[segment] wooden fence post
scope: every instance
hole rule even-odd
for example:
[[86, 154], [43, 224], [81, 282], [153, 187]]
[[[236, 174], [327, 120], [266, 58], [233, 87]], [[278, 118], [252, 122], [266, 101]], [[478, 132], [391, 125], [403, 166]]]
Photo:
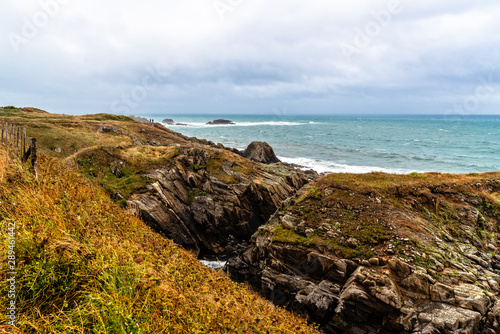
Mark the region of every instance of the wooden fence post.
[[10, 141], [11, 147], [11, 153], [14, 154], [14, 143], [15, 137], [14, 133], [15, 129], [15, 125], [12, 125], [11, 130], [11, 143]]
[[12, 136], [13, 136], [12, 141], [12, 152], [13, 156], [16, 156], [16, 134], [17, 126], [15, 125], [13, 125]]
[[21, 161], [22, 157], [22, 156], [24, 152], [22, 152], [22, 144], [21, 146], [22, 140], [22, 129], [20, 126], [18, 129], [18, 144], [17, 142], [18, 149], [18, 153], [17, 155]]
[[19, 144], [18, 146], [19, 138], [19, 128], [20, 127], [16, 126], [15, 135], [15, 154], [14, 154], [17, 158], [19, 151]]
[[5, 141], [5, 145], [7, 149], [7, 152], [9, 152], [9, 147], [10, 149], [9, 144], [10, 146], [9, 142], [10, 130], [9, 132], [10, 128], [10, 124], [7, 123], [6, 126]]
[[22, 143], [22, 148], [21, 159], [24, 164], [25, 161], [25, 157], [24, 159], [26, 152], [26, 128], [23, 128]]
[[[31, 155], [31, 165], [36, 178], [38, 181], [37, 155], [36, 138], [27, 138], [26, 133], [26, 128], [4, 122], [2, 122], [1, 127], [0, 145], [4, 145], [7, 151], [8, 156], [12, 155], [20, 158], [23, 163], [27, 161]], [[31, 141], [28, 145], [28, 139]], [[29, 144], [28, 151], [26, 149]]]
[[36, 142], [36, 138], [31, 138], [31, 159], [33, 170], [34, 170], [35, 178], [38, 179], [37, 166], [37, 153]]
[[16, 144], [15, 146], [16, 140], [16, 134], [17, 126], [15, 125], [13, 125], [12, 134], [12, 152], [13, 156], [16, 156]]
[[12, 144], [13, 138], [12, 134], [13, 130], [13, 125], [10, 125], [9, 130], [9, 138], [8, 142], [9, 152], [13, 153], [12, 152], [13, 147]]

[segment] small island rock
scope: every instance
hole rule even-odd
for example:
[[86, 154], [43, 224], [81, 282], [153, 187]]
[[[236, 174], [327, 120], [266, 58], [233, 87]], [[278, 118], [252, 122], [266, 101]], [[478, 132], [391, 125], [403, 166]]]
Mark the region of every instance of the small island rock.
[[162, 122], [166, 124], [173, 125], [174, 123], [173, 119], [169, 119], [167, 118], [162, 121]]
[[206, 123], [208, 125], [231, 125], [236, 124], [230, 120], [220, 119], [216, 119], [216, 120]]

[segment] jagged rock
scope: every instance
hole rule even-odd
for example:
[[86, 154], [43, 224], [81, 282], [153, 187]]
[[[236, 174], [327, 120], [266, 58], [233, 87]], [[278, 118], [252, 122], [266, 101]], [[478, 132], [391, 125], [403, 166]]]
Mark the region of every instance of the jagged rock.
[[359, 241], [355, 238], [349, 238], [346, 242], [346, 246], [351, 248], [355, 248], [359, 245]]
[[435, 284], [430, 287], [430, 296], [432, 301], [437, 301], [441, 302], [450, 303], [452, 304], [455, 303], [455, 296], [453, 287], [439, 283]]
[[311, 313], [315, 314], [316, 317], [323, 320], [329, 317], [338, 303], [338, 297], [333, 292], [339, 288], [327, 281], [323, 281], [318, 284], [300, 291], [296, 294], [295, 298], [299, 305], [304, 306]]
[[307, 178], [303, 172], [288, 169], [286, 177], [272, 172], [265, 172], [255, 169], [253, 177], [258, 178], [259, 182], [249, 183], [244, 176], [235, 177], [234, 169], [239, 167], [231, 162], [224, 162], [220, 171], [224, 174], [233, 177], [230, 182], [221, 182], [218, 177], [209, 175], [206, 169], [210, 161], [220, 155], [219, 150], [213, 148], [179, 147], [180, 154], [167, 166], [153, 168], [146, 175], [150, 182], [147, 186], [146, 192], [132, 195], [127, 201], [129, 205], [139, 208], [138, 215], [154, 228], [179, 244], [199, 254], [231, 254], [242, 241], [248, 240], [257, 229], [272, 215], [285, 199], [306, 182]]
[[310, 228], [306, 228], [304, 232], [307, 238], [311, 238], [314, 235], [315, 231], [314, 229]]
[[500, 300], [497, 300], [492, 308], [488, 314], [488, 318], [491, 324], [492, 324], [492, 328], [495, 329], [496, 333], [500, 333]]
[[251, 142], [248, 146], [242, 153], [242, 157], [243, 156], [248, 159], [256, 162], [268, 164], [280, 162], [280, 161], [276, 156], [272, 147], [268, 143], [264, 142]]
[[430, 288], [429, 277], [426, 273], [420, 272], [416, 272], [411, 274], [407, 277], [399, 282], [400, 286], [407, 289], [414, 296], [419, 295], [424, 296], [428, 296], [430, 293]]
[[293, 230], [295, 229], [298, 222], [298, 219], [289, 215], [284, 215], [286, 216], [281, 217], [281, 221], [284, 227], [288, 229]]
[[418, 315], [418, 320], [421, 324], [422, 328], [422, 332], [431, 333], [447, 333], [474, 334], [478, 333], [478, 329], [481, 318], [481, 314], [470, 310], [452, 306], [443, 303], [429, 302], [425, 302], [420, 307], [421, 310]]
[[486, 315], [491, 302], [489, 298], [486, 294], [483, 289], [475, 285], [469, 284], [462, 284], [454, 288], [454, 293], [457, 304], [462, 307], [468, 309], [480, 312], [482, 315]]
[[[483, 205], [491, 200], [480, 185], [477, 193], [472, 192], [469, 184], [459, 184], [456, 177], [451, 184], [434, 186], [425, 181], [418, 187], [413, 183], [390, 186], [387, 195], [390, 201], [383, 200], [379, 193], [391, 177], [372, 175], [359, 177], [331, 175], [317, 180], [303, 188], [251, 238], [248, 248], [227, 265], [226, 270], [232, 278], [242, 277], [265, 296], [282, 306], [304, 315], [312, 321], [318, 323], [325, 333], [446, 334], [456, 333], [473, 334], [500, 333], [500, 276], [492, 269], [500, 269], [500, 257], [497, 253], [499, 220], [493, 204]], [[289, 243], [281, 235], [277, 226], [285, 228]], [[382, 241], [375, 239], [380, 230], [386, 231]], [[311, 189], [321, 192], [322, 196], [309, 196]], [[315, 243], [308, 247], [309, 239]]]
[[120, 178], [124, 175], [122, 169], [124, 166], [124, 161], [117, 161], [119, 160], [112, 162], [110, 165], [110, 169], [113, 174], [118, 178]]
[[173, 125], [174, 123], [173, 119], [169, 119], [167, 118], [165, 119], [161, 122], [169, 125]]

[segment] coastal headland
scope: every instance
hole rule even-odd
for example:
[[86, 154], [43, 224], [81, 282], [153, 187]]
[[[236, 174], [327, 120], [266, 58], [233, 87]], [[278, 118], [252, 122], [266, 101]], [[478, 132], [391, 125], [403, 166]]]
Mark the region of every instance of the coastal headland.
[[[29, 333], [35, 326], [58, 334], [66, 327], [83, 332], [111, 327], [136, 333], [171, 331], [188, 328], [202, 332], [226, 332], [315, 333], [305, 320], [327, 333], [494, 333], [500, 331], [500, 256], [498, 248], [500, 209], [500, 173], [465, 174], [417, 173], [402, 175], [380, 173], [319, 175], [279, 162], [266, 143], [253, 143], [243, 152], [201, 139], [184, 136], [155, 123], [139, 122], [128, 117], [105, 114], [77, 116], [51, 114], [35, 108], [0, 108], [0, 120], [25, 127], [29, 136], [36, 137], [41, 152], [39, 181], [35, 181], [18, 163], [8, 161], [2, 152], [0, 200], [3, 204], [0, 214], [4, 221], [18, 221], [17, 275], [19, 327]], [[196, 261], [196, 257], [214, 255], [229, 259], [224, 271], [217, 273]], [[228, 279], [246, 283], [258, 294]]]

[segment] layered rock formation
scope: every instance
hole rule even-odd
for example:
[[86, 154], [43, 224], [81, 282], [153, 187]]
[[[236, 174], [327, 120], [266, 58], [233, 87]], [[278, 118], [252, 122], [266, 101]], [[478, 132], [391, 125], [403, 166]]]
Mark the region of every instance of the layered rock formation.
[[308, 181], [308, 177], [305, 173], [290, 169], [282, 165], [266, 166], [257, 165], [229, 151], [205, 147], [179, 147], [177, 155], [170, 160], [169, 164], [152, 168], [142, 175], [150, 180], [146, 190], [129, 198], [127, 202], [132, 210], [152, 227], [177, 243], [199, 254], [229, 254], [242, 240], [246, 240], [280, 207], [282, 202]]
[[249, 244], [237, 257], [230, 259], [226, 268], [233, 279], [248, 282], [273, 302], [307, 316], [311, 322], [318, 323], [326, 333], [500, 333], [500, 259], [498, 237], [500, 217], [500, 173], [467, 176], [461, 175], [419, 174], [400, 176], [375, 173], [363, 175], [329, 175], [308, 185], [253, 235]]

